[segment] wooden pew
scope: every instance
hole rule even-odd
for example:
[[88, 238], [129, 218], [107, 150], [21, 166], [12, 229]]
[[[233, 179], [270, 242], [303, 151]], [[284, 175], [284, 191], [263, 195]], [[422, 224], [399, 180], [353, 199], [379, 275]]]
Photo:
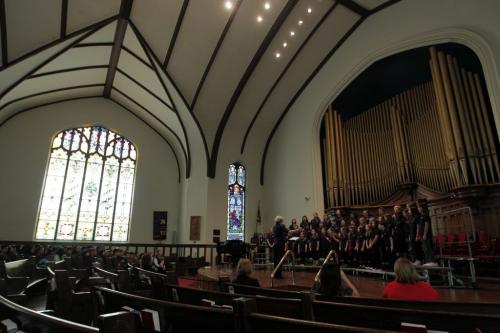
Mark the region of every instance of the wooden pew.
[[108, 279], [111, 284], [113, 289], [124, 292], [128, 292], [128, 293], [132, 291], [130, 278], [128, 270], [119, 270], [115, 272], [112, 272], [99, 267], [94, 267], [94, 272], [104, 278]]
[[125, 333], [135, 333], [134, 326], [134, 318], [132, 314], [127, 312], [111, 313], [107, 315], [98, 317], [97, 322], [98, 328], [76, 323], [55, 317], [26, 308], [10, 301], [5, 298], [0, 296], [0, 320], [9, 319], [16, 323], [19, 329], [29, 332], [52, 333], [112, 333], [116, 332]]
[[320, 296], [316, 296], [315, 299], [320, 301], [371, 306], [377, 306], [393, 308], [409, 309], [413, 309], [433, 311], [458, 312], [461, 313], [486, 314], [493, 314], [500, 315], [500, 303], [486, 302], [482, 303], [464, 302], [434, 301], [411, 301], [375, 298], [359, 297], [341, 297], [325, 298]]
[[151, 282], [152, 293], [151, 297], [158, 299], [167, 299], [166, 290], [166, 286], [171, 285], [178, 285], [178, 278], [176, 272], [167, 272], [163, 274], [145, 270], [138, 267], [131, 268], [136, 272], [136, 276], [139, 277], [142, 275], [147, 277]]
[[69, 272], [65, 270], [55, 270], [55, 292], [54, 309], [58, 315], [65, 319], [85, 324], [90, 324], [92, 320], [92, 313], [87, 309], [91, 309], [92, 304], [91, 292], [75, 292], [73, 288], [74, 286], [70, 279]]
[[473, 332], [478, 328], [483, 332], [500, 332], [500, 315], [478, 314], [439, 311], [433, 310], [425, 310], [390, 308], [378, 306], [370, 306], [331, 302], [315, 301], [313, 304], [313, 310], [316, 321], [339, 324], [348, 326], [353, 325], [370, 328], [393, 330], [399, 330], [402, 322], [418, 324], [425, 324], [428, 329], [458, 333], [468, 333]]
[[37, 262], [35, 257], [31, 257], [29, 258], [5, 263], [5, 270], [7, 275], [11, 277], [29, 277], [28, 285], [26, 287], [25, 291], [26, 295], [41, 294], [45, 293], [48, 276], [47, 268], [41, 268], [37, 267]]
[[223, 291], [231, 293], [233, 292], [238, 294], [249, 295], [258, 295], [272, 297], [297, 298], [299, 298], [300, 292], [296, 291], [291, 291], [280, 289], [276, 289], [250, 286], [231, 283], [224, 283], [223, 286]]
[[0, 261], [0, 278], [5, 280], [5, 293], [10, 296], [23, 295], [29, 283], [29, 277], [18, 277], [10, 276], [6, 268], [6, 264], [4, 261]]
[[[494, 314], [500, 314], [500, 303], [494, 303], [490, 302], [484, 303], [462, 302], [451, 302], [439, 301], [435, 302], [423, 301], [409, 301], [362, 297], [358, 298], [352, 297], [344, 297], [324, 298], [320, 296], [314, 296], [318, 300], [339, 303], [353, 304], [384, 307], [395, 308], [414, 309], [434, 311], [485, 314], [485, 313]], [[255, 295], [260, 295], [272, 297], [299, 298], [300, 292], [287, 290], [256, 287], [235, 284], [229, 283], [224, 284], [224, 290], [228, 291], [231, 286], [235, 293], [248, 296]]]
[[[310, 293], [297, 293], [299, 298], [280, 298], [261, 296], [248, 296], [256, 299], [257, 308], [257, 312], [270, 315], [283, 316], [299, 319], [313, 320], [311, 301], [312, 303], [312, 298]], [[204, 299], [214, 301], [216, 305], [232, 305], [234, 299], [245, 296], [238, 294], [233, 294], [182, 287], [167, 284], [166, 289], [167, 300], [178, 302], [185, 304], [200, 305]]]
[[237, 332], [242, 333], [265, 332], [307, 333], [332, 333], [330, 332], [373, 333], [392, 332], [392, 331], [372, 329], [363, 327], [347, 326], [294, 319], [285, 317], [280, 317], [262, 314], [258, 312], [256, 299], [248, 298], [235, 298], [234, 304], [235, 321]]
[[[123, 306], [131, 307], [137, 310], [141, 310], [147, 308], [158, 312], [160, 322], [161, 332], [213, 332], [217, 331], [224, 332], [235, 332], [233, 313], [232, 310], [190, 305], [147, 298], [140, 296], [128, 294], [106, 288], [98, 287], [94, 287], [92, 293], [93, 293], [94, 309], [97, 310], [96, 315], [112, 312], [121, 311]], [[147, 333], [146, 329], [139, 332]]]

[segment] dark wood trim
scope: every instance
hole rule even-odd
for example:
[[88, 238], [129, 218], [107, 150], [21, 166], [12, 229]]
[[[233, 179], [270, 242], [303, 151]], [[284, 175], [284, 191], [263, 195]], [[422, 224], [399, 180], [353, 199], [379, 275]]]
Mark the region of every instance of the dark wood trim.
[[8, 64], [8, 51], [7, 36], [7, 32], [6, 15], [5, 0], [0, 0], [0, 26], [1, 40], [0, 40], [2, 48], [2, 55], [1, 53], [2, 61], [2, 68]]
[[181, 148], [185, 158], [186, 164], [188, 159], [187, 154], [184, 146], [177, 133], [170, 128], [170, 126], [169, 126], [157, 116], [148, 109], [125, 93], [117, 88], [113, 86], [112, 90], [117, 92], [142, 109], [161, 124], [170, 132], [171, 132], [178, 142]]
[[250, 133], [257, 119], [268, 100], [280, 82], [302, 50], [307, 44], [312, 37], [323, 23], [330, 15], [339, 3], [340, 2], [334, 2], [334, 3], [318, 22], [309, 34], [304, 40], [288, 63], [274, 83], [262, 101], [253, 117], [251, 122], [247, 129], [240, 149], [240, 153], [243, 154], [246, 143]]
[[[125, 110], [132, 114], [135, 117], [141, 121], [147, 126], [151, 129], [164, 141], [165, 141], [172, 151], [174, 155], [176, 161], [178, 174], [178, 183], [181, 183], [181, 176], [180, 165], [178, 157], [172, 145], [168, 139], [166, 138], [155, 128], [130, 109], [124, 105], [117, 101], [112, 98], [109, 99], [109, 100], [120, 106]], [[116, 90], [115, 88], [112, 89]]]
[[191, 166], [191, 152], [189, 142], [189, 140], [185, 126], [182, 120], [177, 106], [159, 72], [158, 67], [161, 69], [161, 63], [154, 57], [154, 53], [149, 46], [147, 42], [140, 32], [133, 23], [129, 24], [136, 34], [138, 38], [142, 48], [149, 60], [152, 65], [153, 69], [165, 92], [172, 103], [174, 111], [181, 126], [186, 144], [187, 155], [186, 166], [186, 178], [190, 178]]
[[152, 70], [153, 70], [153, 66], [147, 62], [134, 52], [126, 47], [125, 45], [122, 45], [122, 50], [126, 51], [128, 53], [132, 56], [137, 60], [139, 61], [144, 65]]
[[372, 9], [369, 14], [372, 15], [378, 12], [395, 4], [401, 1], [402, 0], [390, 0]]
[[0, 99], [2, 98], [9, 92], [26, 79], [41, 68], [42, 68], [47, 64], [59, 56], [64, 53], [78, 43], [94, 33], [109, 23], [111, 23], [106, 20], [100, 22], [102, 23], [95, 26], [87, 32], [83, 34], [61, 50], [57, 52], [41, 63], [35, 67], [19, 79], [0, 93]]
[[112, 42], [94, 42], [90, 43], [81, 43], [74, 46], [74, 48], [92, 47], [99, 47], [106, 46], [111, 47], [115, 44]]
[[108, 67], [107, 63], [106, 65], [98, 65], [84, 66], [72, 68], [68, 68], [64, 69], [45, 72], [37, 74], [34, 74], [28, 77], [27, 80], [45, 76], [58, 74], [60, 73], [64, 73], [68, 72], [85, 70], [92, 69], [97, 69], [108, 68]]
[[60, 33], [60, 37], [61, 39], [65, 37], [67, 32], [67, 25], [68, 5], [68, 0], [62, 0], [61, 5], [61, 14]]
[[352, 0], [337, 0], [340, 4], [354, 12], [362, 16], [368, 16], [370, 13], [370, 11], [364, 7], [360, 5]]
[[116, 28], [114, 38], [114, 44], [110, 56], [108, 72], [107, 73], [103, 95], [105, 98], [109, 98], [113, 84], [114, 78], [116, 73], [116, 69], [118, 64], [123, 42], [127, 28], [128, 20], [130, 16], [133, 0], [121, 0], [121, 3], [119, 17]]
[[101, 83], [95, 83], [97, 84], [92, 84], [73, 86], [69, 87], [59, 88], [41, 92], [35, 93], [14, 99], [0, 106], [0, 111], [7, 107], [8, 106], [17, 102], [34, 97], [48, 94], [61, 91], [80, 89], [84, 88], [97, 87], [101, 87], [105, 85]]
[[401, 1], [402, 0], [390, 0], [370, 10], [368, 16], [362, 16], [334, 47], [326, 56], [320, 63], [300, 88], [290, 101], [282, 113], [277, 122], [274, 126], [267, 140], [261, 161], [260, 184], [263, 185], [264, 183], [264, 178], [265, 164], [270, 143], [279, 126], [289, 110], [296, 100], [301, 94], [306, 87], [318, 73], [324, 65], [333, 55], [337, 50], [345, 41], [364, 21], [368, 17], [372, 15]]
[[[94, 32], [117, 19], [119, 17], [116, 15], [105, 19], [95, 23], [91, 25], [68, 34], [64, 38], [55, 40], [47, 44], [25, 54], [17, 58], [6, 64], [2, 64], [0, 68], [0, 72], [24, 60], [33, 56], [50, 48], [55, 45], [72, 38], [80, 34], [90, 31]], [[79, 39], [80, 41], [84, 39]], [[5, 0], [0, 0], [1, 1]]]
[[189, 4], [189, 0], [184, 0], [180, 11], [179, 14], [169, 46], [167, 50], [163, 64], [163, 68], [167, 68], [170, 58], [173, 52], [178, 35], [179, 32], [182, 25], [183, 19], [187, 10]]
[[41, 104], [34, 106], [29, 107], [25, 109], [23, 109], [11, 115], [1, 122], [0, 123], [0, 127], [2, 126], [10, 120], [15, 117], [25, 112], [29, 111], [46, 106], [47, 106], [64, 102], [82, 99], [98, 98], [102, 98], [102, 95], [98, 94], [100, 95], [91, 96], [77, 97], [69, 98], [51, 102]]
[[264, 183], [264, 170], [266, 158], [270, 143], [279, 126], [289, 110], [308, 85], [317, 74], [321, 70], [325, 64], [337, 50], [349, 37], [364, 21], [368, 16], [361, 16], [358, 20], [327, 54], [310, 75], [295, 94], [287, 105], [274, 126], [267, 140], [263, 154], [261, 162], [260, 184], [263, 185]]
[[116, 71], [118, 72], [124, 76], [135, 84], [141, 88], [150, 95], [161, 103], [170, 110], [174, 112], [175, 114], [175, 111], [172, 106], [171, 106], [159, 96], [152, 91], [144, 85], [125, 72], [125, 71], [117, 67]]
[[230, 28], [239, 9], [242, 2], [242, 0], [238, 0], [234, 7], [232, 12], [223, 30], [215, 47], [207, 65], [201, 78], [196, 90], [191, 103], [191, 109], [194, 112], [195, 105], [202, 87], [203, 87], [204, 83], [209, 72], [213, 64], [227, 33]]
[[209, 165], [208, 173], [210, 178], [215, 178], [218, 153], [224, 130], [231, 114], [242, 92], [262, 57], [285, 21], [295, 6], [298, 2], [298, 0], [288, 0], [287, 4], [283, 8], [262, 42], [239, 82], [228, 104], [218, 127], [212, 148], [212, 153]]

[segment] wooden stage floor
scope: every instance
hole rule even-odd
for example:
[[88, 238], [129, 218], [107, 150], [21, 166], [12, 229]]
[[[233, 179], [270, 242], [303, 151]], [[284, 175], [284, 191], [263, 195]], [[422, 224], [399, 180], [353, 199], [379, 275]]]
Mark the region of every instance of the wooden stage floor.
[[[477, 302], [500, 302], [500, 281], [484, 281], [480, 280], [478, 289], [460, 289], [438, 288], [436, 289], [440, 295], [442, 301]], [[385, 286], [388, 281], [384, 281], [378, 278], [359, 276], [354, 276], [347, 274], [352, 283], [356, 286], [362, 297], [371, 297], [376, 298], [380, 297]], [[231, 270], [226, 268], [222, 269], [210, 268], [205, 269], [201, 268], [198, 275], [213, 280], [218, 280], [219, 277], [226, 277], [233, 278], [233, 274]], [[312, 287], [316, 272], [295, 271], [295, 285], [307, 288]], [[255, 270], [251, 275], [258, 279], [261, 287], [271, 287], [270, 270]], [[274, 285], [275, 287], [292, 285], [291, 272], [283, 271], [283, 279], [274, 279]]]

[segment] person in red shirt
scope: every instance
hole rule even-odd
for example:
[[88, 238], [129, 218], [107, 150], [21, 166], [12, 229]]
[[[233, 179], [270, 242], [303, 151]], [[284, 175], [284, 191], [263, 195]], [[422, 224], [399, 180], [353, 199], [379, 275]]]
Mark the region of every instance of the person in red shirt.
[[439, 299], [439, 293], [429, 284], [421, 280], [421, 278], [418, 274], [413, 264], [407, 258], [399, 258], [394, 265], [394, 269], [396, 276], [395, 281], [388, 283], [381, 297], [386, 298], [404, 300], [427, 301], [434, 301]]

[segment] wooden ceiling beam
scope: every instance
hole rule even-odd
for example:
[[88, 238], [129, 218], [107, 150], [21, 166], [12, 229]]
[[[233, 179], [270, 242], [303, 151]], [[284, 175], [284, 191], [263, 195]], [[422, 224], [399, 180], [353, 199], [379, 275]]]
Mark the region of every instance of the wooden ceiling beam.
[[0, 0], [0, 27], [1, 39], [2, 55], [1, 53], [2, 61], [2, 67], [6, 66], [8, 62], [8, 55], [7, 50], [8, 52], [7, 37], [6, 16], [5, 4], [5, 0]]
[[111, 53], [110, 58], [108, 71], [106, 77], [105, 85], [103, 95], [105, 98], [109, 98], [113, 84], [117, 66], [118, 64], [122, 46], [127, 28], [128, 20], [129, 19], [133, 3], [133, 0], [122, 0], [114, 38], [114, 42]]
[[62, 39], [66, 36], [67, 30], [67, 25], [68, 5], [68, 0], [62, 0], [61, 9], [61, 14], [60, 33], [60, 38]]
[[218, 127], [212, 148], [212, 154], [209, 163], [208, 171], [209, 177], [214, 178], [216, 173], [216, 167], [219, 148], [225, 127], [234, 108], [242, 92], [258, 64], [276, 35], [279, 31], [289, 15], [298, 2], [298, 0], [289, 0], [282, 10], [265, 37], [262, 42], [240, 80], [232, 95], [232, 96], [226, 108]]
[[189, 4], [189, 0], [184, 0], [183, 4], [179, 13], [179, 14], [173, 34], [168, 48], [166, 54], [163, 64], [163, 68], [167, 68], [170, 59], [173, 52], [178, 35], [186, 12]]
[[337, 0], [340, 4], [363, 17], [366, 16], [370, 15], [370, 11], [352, 0]]

